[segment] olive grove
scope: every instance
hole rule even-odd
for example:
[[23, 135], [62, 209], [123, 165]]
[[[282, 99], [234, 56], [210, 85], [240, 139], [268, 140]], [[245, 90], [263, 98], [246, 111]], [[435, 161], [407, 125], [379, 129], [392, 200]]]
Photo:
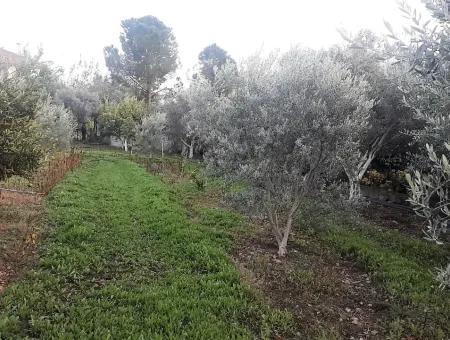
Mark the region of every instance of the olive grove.
[[245, 186], [249, 203], [256, 214], [265, 216], [273, 232], [280, 256], [287, 255], [289, 238], [303, 201], [320, 199], [343, 182], [348, 189], [340, 197], [347, 205], [362, 201], [361, 184], [368, 171], [382, 163], [380, 154], [393, 144], [402, 144], [403, 152], [397, 152], [402, 161], [402, 170], [413, 169], [406, 178], [410, 187], [410, 201], [417, 213], [427, 221], [426, 234], [428, 239], [439, 242], [446, 231], [449, 218], [448, 197], [449, 186], [447, 161], [449, 128], [449, 27], [448, 4], [426, 1], [434, 16], [437, 29], [426, 23], [404, 2], [400, 8], [412, 21], [411, 27], [406, 29], [410, 40], [404, 42], [387, 23], [390, 41], [363, 29], [353, 39], [342, 31], [345, 44], [320, 51], [296, 47], [284, 52], [260, 53], [238, 62], [226, 51], [213, 43], [199, 52], [196, 70], [184, 85], [180, 79], [170, 79], [178, 67], [178, 46], [172, 29], [153, 15], [122, 20], [121, 50], [113, 45], [104, 48], [105, 62], [110, 75], [103, 75], [95, 65], [81, 62], [69, 72], [69, 80], [64, 81], [57, 69], [27, 55], [17, 71], [0, 80], [0, 180], [14, 174], [22, 175], [37, 167], [44, 154], [52, 150], [68, 148], [79, 133], [82, 142], [103, 143], [111, 137], [119, 138], [125, 151], [136, 150], [143, 153], [179, 153], [186, 157], [202, 159], [208, 170]]

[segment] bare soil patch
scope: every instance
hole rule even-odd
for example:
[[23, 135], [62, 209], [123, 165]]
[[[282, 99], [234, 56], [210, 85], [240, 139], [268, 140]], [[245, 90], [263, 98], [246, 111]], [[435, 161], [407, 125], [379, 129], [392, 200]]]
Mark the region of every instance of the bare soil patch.
[[371, 203], [360, 212], [367, 220], [374, 222], [377, 225], [389, 229], [396, 230], [409, 235], [417, 237], [423, 237], [423, 230], [425, 226], [425, 221], [416, 215], [412, 209], [397, 207], [393, 207], [375, 203]]
[[39, 234], [37, 228], [42, 212], [42, 207], [38, 204], [23, 204], [6, 205], [4, 204], [0, 206], [0, 293], [4, 290], [7, 285], [18, 278], [29, 266], [33, 264], [36, 258], [36, 248]]
[[304, 338], [319, 338], [330, 339], [343, 337], [347, 339], [384, 339], [382, 326], [380, 322], [389, 312], [389, 297], [374, 286], [368, 274], [362, 271], [349, 261], [344, 261], [334, 254], [317, 239], [302, 235], [293, 235], [290, 245], [290, 252], [286, 258], [278, 258], [274, 240], [265, 227], [260, 225], [252, 225], [252, 230], [244, 236], [238, 239], [233, 254], [233, 258], [245, 279], [250, 284], [262, 292], [271, 305], [281, 309], [288, 309], [295, 318], [299, 332], [297, 336]]

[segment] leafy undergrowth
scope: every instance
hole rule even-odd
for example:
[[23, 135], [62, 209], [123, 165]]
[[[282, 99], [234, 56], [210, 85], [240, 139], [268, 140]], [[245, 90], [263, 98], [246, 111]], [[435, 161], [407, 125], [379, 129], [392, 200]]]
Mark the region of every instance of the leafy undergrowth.
[[7, 289], [0, 299], [0, 338], [161, 338], [246, 338], [290, 335], [292, 324], [291, 314], [269, 308], [247, 287], [241, 282], [239, 274], [225, 251], [230, 245], [229, 231], [240, 221], [238, 217], [230, 217], [220, 210], [206, 211], [194, 223], [172, 189], [158, 178], [150, 175], [141, 167], [130, 161], [104, 152], [93, 152], [85, 157], [83, 165], [52, 192], [47, 201], [48, 234], [41, 247], [39, 264], [20, 281]]
[[440, 246], [398, 231], [378, 227], [358, 217], [347, 214], [334, 213], [317, 214], [305, 224], [316, 227], [321, 226], [321, 238], [333, 246], [346, 258], [354, 261], [371, 274], [372, 278], [394, 298], [391, 308], [391, 314], [390, 321], [386, 326], [389, 330], [391, 338], [398, 339], [409, 336], [422, 339], [447, 339], [450, 335], [450, 294], [448, 290], [440, 290], [435, 279], [435, 267], [444, 267], [450, 260], [450, 250], [448, 245]]

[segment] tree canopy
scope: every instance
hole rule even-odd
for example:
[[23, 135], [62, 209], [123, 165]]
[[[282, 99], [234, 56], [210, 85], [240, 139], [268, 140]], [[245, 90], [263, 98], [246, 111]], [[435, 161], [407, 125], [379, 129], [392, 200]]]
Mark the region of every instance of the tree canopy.
[[132, 88], [139, 99], [144, 99], [147, 103], [150, 102], [161, 84], [165, 82], [168, 75], [176, 69], [178, 63], [177, 60], [178, 53], [176, 41], [171, 29], [156, 17], [152, 16], [145, 16], [140, 18], [133, 18], [122, 21], [122, 32], [120, 36], [122, 51], [112, 45], [104, 48], [104, 51], [106, 64], [111, 73], [112, 77], [118, 81]]
[[141, 123], [144, 116], [147, 111], [147, 106], [141, 101], [134, 97], [128, 97], [116, 104], [111, 104], [107, 103], [102, 107], [101, 120], [104, 134], [119, 137], [123, 144], [125, 151], [128, 151], [129, 143], [135, 139], [136, 135], [136, 126]]
[[[368, 95], [370, 87], [361, 77], [352, 76], [345, 64], [338, 63], [327, 55], [295, 48], [280, 57], [273, 55], [269, 58], [253, 57], [240, 66], [237, 73], [233, 67], [226, 67], [219, 71], [214, 85], [201, 76], [192, 84], [188, 96], [191, 109], [191, 122], [211, 147], [207, 151], [205, 158], [210, 167], [229, 179], [242, 181], [251, 185], [249, 190], [254, 194], [254, 201], [270, 220], [279, 248], [279, 254], [285, 256], [293, 217], [299, 207], [299, 199], [316, 193], [327, 180], [337, 174], [336, 159], [337, 153], [353, 135], [353, 131], [367, 120], [368, 112], [373, 104]], [[223, 84], [227, 84], [227, 91], [223, 91]]]
[[207, 79], [211, 82], [215, 80], [216, 73], [227, 63], [231, 63], [235, 64], [235, 62], [227, 52], [216, 44], [214, 43], [204, 48], [200, 53], [198, 58], [200, 65], [200, 73]]
[[39, 135], [37, 127], [34, 121], [41, 100], [45, 98], [54, 88], [56, 76], [49, 65], [40, 62], [40, 54], [36, 56], [25, 55], [24, 61], [19, 64], [11, 75], [0, 81], [0, 180], [13, 174], [22, 175], [34, 169], [39, 163], [42, 152], [39, 143]]

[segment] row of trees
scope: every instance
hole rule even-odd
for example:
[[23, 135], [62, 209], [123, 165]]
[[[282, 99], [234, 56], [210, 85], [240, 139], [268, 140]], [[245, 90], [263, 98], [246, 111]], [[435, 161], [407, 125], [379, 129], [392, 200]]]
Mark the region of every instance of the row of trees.
[[[350, 38], [342, 32], [349, 44], [320, 52], [296, 48], [284, 54], [256, 55], [238, 64], [222, 49], [214, 44], [204, 49], [199, 56], [199, 67], [186, 89], [180, 81], [171, 88], [163, 87], [167, 78], [177, 67], [177, 46], [172, 31], [156, 18], [148, 17], [122, 21], [121, 50], [112, 46], [105, 48], [106, 63], [114, 80], [129, 90], [135, 98], [103, 105], [102, 124], [111, 133], [121, 138], [126, 150], [131, 141], [142, 150], [181, 152], [191, 159], [196, 155], [204, 158], [210, 168], [233, 180], [239, 179], [249, 183], [254, 199], [266, 213], [272, 225], [279, 247], [279, 254], [284, 256], [293, 218], [303, 197], [318, 195], [344, 176], [348, 185], [347, 195], [350, 203], [361, 199], [360, 181], [380, 152], [400, 154], [401, 167], [405, 168], [418, 158], [423, 140], [417, 136], [428, 136], [430, 127], [428, 118], [417, 114], [419, 110], [411, 98], [425, 105], [430, 91], [423, 86], [417, 87], [422, 75], [411, 72], [411, 61], [418, 58], [400, 59], [418, 48], [412, 44], [390, 43], [368, 31], [362, 31], [355, 37]], [[409, 146], [398, 151], [398, 145]], [[411, 32], [419, 32], [416, 26]]]
[[55, 67], [49, 62], [42, 61], [42, 51], [33, 56], [27, 51], [23, 51], [16, 65], [0, 64], [0, 70], [9, 70], [2, 73], [0, 79], [0, 180], [12, 175], [26, 175], [33, 171], [49, 154], [57, 150], [71, 148], [74, 139], [100, 141], [102, 132], [99, 127], [100, 115], [106, 104], [110, 102], [119, 102], [131, 92], [118, 84], [114, 84], [111, 79], [100, 74], [95, 65], [81, 62], [73, 67], [68, 74], [64, 74], [63, 70]]
[[[194, 151], [199, 142], [199, 138], [193, 128], [190, 119], [187, 101], [183, 94], [184, 90], [182, 83], [178, 77], [175, 85], [171, 87], [165, 86], [168, 79], [178, 67], [177, 46], [172, 30], [154, 16], [147, 16], [140, 18], [134, 18], [122, 21], [123, 32], [120, 36], [121, 50], [113, 45], [105, 47], [104, 51], [106, 64], [111, 74], [111, 81], [115, 84], [122, 86], [125, 96], [117, 100], [112, 100], [103, 103], [99, 116], [103, 133], [113, 135], [121, 139], [124, 149], [128, 150], [130, 144], [134, 144], [143, 151], [159, 151], [163, 153], [165, 149], [172, 152], [186, 151], [190, 158], [194, 157]], [[227, 63], [235, 65], [235, 61], [229, 56], [227, 52], [215, 44], [203, 48], [199, 55], [198, 71], [193, 75], [193, 79], [204, 78], [211, 82], [215, 81], [217, 71]]]
[[[170, 99], [183, 85], [179, 82], [172, 88], [163, 85], [178, 67], [176, 40], [171, 30], [155, 17], [148, 16], [136, 19], [130, 19], [122, 21], [121, 51], [112, 45], [105, 48], [105, 59], [111, 75], [106, 77], [100, 73], [96, 64], [81, 61], [64, 74], [63, 70], [53, 67], [51, 63], [42, 61], [42, 50], [35, 57], [24, 51], [19, 63], [12, 72], [1, 73], [0, 86], [0, 145], [1, 149], [0, 180], [12, 175], [25, 175], [37, 167], [40, 161], [52, 150], [70, 147], [74, 138], [84, 141], [101, 142], [108, 136], [117, 136], [122, 142], [125, 150], [130, 149], [133, 144], [137, 143], [145, 150], [166, 149], [177, 150], [182, 142], [186, 144], [184, 139], [179, 138], [175, 126], [169, 131], [166, 117], [170, 116], [171, 106], [177, 105]], [[213, 80], [216, 68], [232, 60], [227, 53], [216, 45], [212, 45], [205, 48], [199, 56], [199, 73]], [[8, 70], [10, 65], [0, 65], [0, 70]], [[193, 143], [190, 153], [193, 157]]]

